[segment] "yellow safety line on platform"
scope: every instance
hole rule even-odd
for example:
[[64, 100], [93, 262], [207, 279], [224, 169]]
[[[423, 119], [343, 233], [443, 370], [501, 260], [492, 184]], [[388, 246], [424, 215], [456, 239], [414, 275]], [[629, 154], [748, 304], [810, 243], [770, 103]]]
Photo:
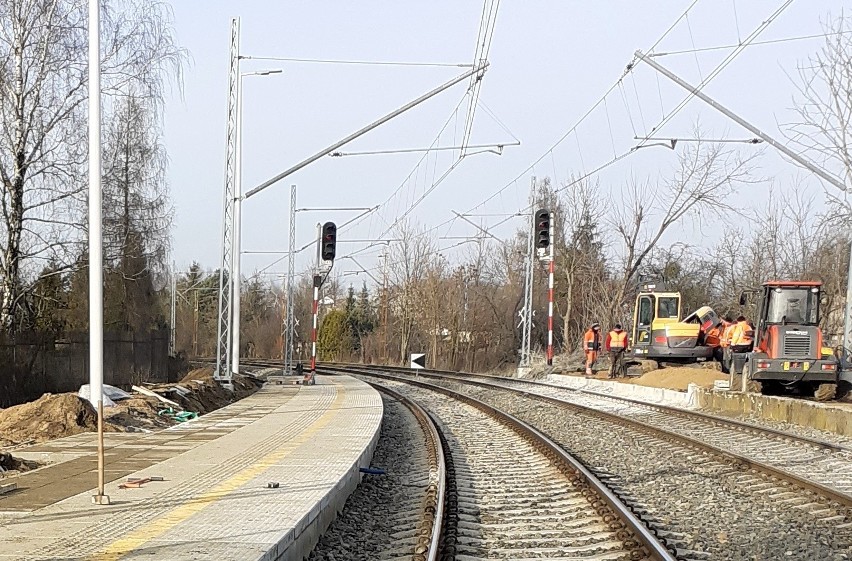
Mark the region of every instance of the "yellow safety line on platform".
[[314, 435], [318, 431], [328, 424], [341, 406], [346, 392], [342, 386], [335, 385], [336, 397], [331, 407], [314, 423], [295, 438], [287, 442], [287, 446], [265, 456], [255, 464], [243, 470], [187, 503], [174, 509], [157, 519], [109, 545], [97, 553], [87, 558], [90, 561], [116, 561], [147, 543], [161, 536], [174, 527], [190, 518], [211, 504], [233, 492], [291, 454]]

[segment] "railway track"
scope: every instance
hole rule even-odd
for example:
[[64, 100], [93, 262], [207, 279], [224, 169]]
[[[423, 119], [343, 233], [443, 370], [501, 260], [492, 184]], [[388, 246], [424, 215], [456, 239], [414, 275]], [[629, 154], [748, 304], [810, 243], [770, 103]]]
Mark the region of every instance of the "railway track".
[[[678, 557], [684, 559], [847, 559], [852, 547], [852, 518], [847, 497], [842, 493], [685, 437], [595, 410], [484, 381], [459, 380], [444, 376], [431, 380], [441, 386], [481, 400], [515, 415], [539, 428], [584, 462], [642, 516], [644, 521], [677, 548]], [[393, 379], [399, 383], [413, 383], [411, 377], [362, 368], [346, 368], [347, 372]]]
[[[533, 381], [502, 378], [491, 376], [430, 371], [418, 375], [438, 379], [451, 379], [465, 384], [512, 389], [524, 395], [552, 399], [567, 406], [621, 422], [625, 425], [658, 432], [687, 445], [701, 447], [713, 454], [727, 454], [735, 461], [748, 465], [799, 486], [813, 490], [847, 507], [852, 507], [852, 448], [836, 443], [790, 433], [739, 421], [676, 408]], [[389, 367], [387, 371], [410, 377], [410, 370]]]
[[385, 411], [380, 437], [372, 462], [385, 473], [370, 473], [348, 499], [342, 512], [327, 530], [309, 557], [307, 561], [327, 561], [347, 559], [383, 560], [406, 559], [417, 561], [434, 561], [438, 558], [447, 488], [447, 470], [441, 437], [435, 424], [424, 410], [416, 403], [395, 391], [373, 384], [387, 396], [383, 399]]
[[[546, 436], [523, 421], [471, 397], [431, 384], [390, 380], [366, 380], [381, 391], [404, 402], [413, 412], [419, 403], [429, 411], [441, 442], [447, 470], [443, 486], [446, 490], [444, 514], [433, 519], [443, 519], [440, 547], [425, 550], [425, 526], [420, 524], [420, 540], [413, 559], [467, 560], [474, 559], [510, 559], [519, 561], [536, 559], [655, 560], [673, 561], [677, 559], [662, 540], [606, 485], [589, 470]], [[337, 552], [349, 559], [403, 559], [402, 549], [354, 553], [347, 550]], [[333, 555], [329, 557], [324, 541], [343, 543], [340, 537], [345, 533], [333, 525], [310, 559], [340, 559]], [[406, 539], [412, 537], [404, 516], [382, 512], [381, 517], [396, 517], [403, 522], [394, 535]], [[361, 533], [348, 527], [348, 535]]]
[[440, 428], [452, 473], [447, 475], [454, 493], [448, 499], [439, 560], [496, 559], [529, 560], [536, 559], [593, 559], [597, 560], [642, 559], [675, 559], [644, 525], [605, 485], [545, 436], [527, 424], [484, 403], [438, 386], [389, 380], [380, 384], [402, 393], [427, 407]]

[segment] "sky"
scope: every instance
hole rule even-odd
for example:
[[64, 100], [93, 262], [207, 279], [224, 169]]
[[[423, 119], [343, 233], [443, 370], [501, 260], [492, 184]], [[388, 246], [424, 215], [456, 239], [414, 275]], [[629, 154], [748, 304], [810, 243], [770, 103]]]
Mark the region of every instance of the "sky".
[[[476, 228], [453, 216], [453, 211], [482, 214], [471, 219], [487, 227], [526, 207], [531, 176], [555, 178], [557, 185], [599, 167], [636, 144], [635, 136], [645, 136], [684, 100], [686, 92], [641, 63], [613, 89], [638, 48], [661, 53], [742, 43], [785, 1], [658, 0], [654, 2], [550, 0], [505, 0], [499, 4], [494, 35], [470, 138], [470, 144], [507, 144], [500, 155], [489, 152], [466, 156], [436, 185], [458, 156], [454, 151], [397, 154], [325, 157], [243, 202], [242, 249], [246, 252], [275, 252], [287, 249], [290, 185], [297, 185], [297, 208], [381, 207], [350, 228], [340, 230], [336, 272], [352, 274], [350, 282], [371, 281], [359, 268], [374, 269], [383, 247], [345, 240], [394, 238], [396, 220], [404, 213], [415, 224], [442, 238], [476, 235]], [[191, 55], [181, 82], [166, 101], [164, 143], [170, 159], [168, 177], [175, 209], [173, 260], [183, 271], [194, 261], [209, 269], [220, 266], [230, 27], [232, 17], [241, 18], [241, 43], [242, 73], [282, 69], [282, 73], [243, 78], [243, 192], [454, 77], [460, 75], [473, 60], [483, 9], [482, 1], [380, 2], [305, 2], [258, 0], [172, 0], [176, 40]], [[767, 133], [780, 138], [779, 124], [793, 120], [796, 68], [823, 44], [820, 38], [747, 46], [702, 90]], [[457, 146], [461, 140], [468, 108], [467, 79], [340, 149], [347, 152]], [[656, 184], [674, 173], [678, 152], [649, 146], [592, 175], [600, 184], [600, 204], [609, 204], [632, 179]], [[740, 191], [735, 204], [749, 209], [764, 205], [770, 193], [789, 193], [802, 172], [764, 146], [742, 145], [744, 155], [757, 150], [761, 181]], [[762, 41], [818, 34], [843, 3], [836, 0], [795, 0], [755, 40]], [[745, 139], [754, 136], [694, 98], [653, 134], [666, 137], [692, 138], [696, 122], [710, 138]], [[733, 50], [724, 49], [659, 56], [655, 60], [694, 85], [706, 78]], [[341, 224], [358, 216], [358, 211], [298, 212], [296, 247], [314, 240], [316, 223], [331, 220]], [[243, 273], [282, 274], [287, 262], [270, 253], [242, 255]], [[256, 59], [260, 57], [437, 63], [450, 66], [344, 65]], [[688, 221], [671, 236], [705, 244], [699, 225]], [[523, 224], [516, 217], [493, 230], [504, 237]], [[820, 199], [823, 187], [806, 177], [800, 188]], [[308, 268], [315, 253], [305, 250], [297, 257], [297, 270]], [[605, 99], [576, 128], [572, 128], [601, 98]], [[458, 242], [438, 239], [441, 248]]]

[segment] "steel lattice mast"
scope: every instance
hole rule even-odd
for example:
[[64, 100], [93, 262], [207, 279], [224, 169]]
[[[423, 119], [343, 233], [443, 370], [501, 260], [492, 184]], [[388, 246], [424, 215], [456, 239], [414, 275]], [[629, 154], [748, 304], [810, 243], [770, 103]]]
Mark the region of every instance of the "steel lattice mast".
[[227, 114], [226, 156], [223, 209], [222, 254], [219, 275], [219, 294], [216, 368], [214, 378], [227, 384], [231, 382], [230, 359], [230, 351], [232, 336], [232, 303], [233, 297], [231, 276], [233, 255], [234, 213], [234, 187], [237, 170], [236, 165], [237, 137], [238, 90], [240, 77], [239, 47], [240, 39], [240, 18], [233, 18], [231, 24], [229, 79], [229, 88]]
[[294, 284], [295, 280], [295, 261], [296, 221], [296, 184], [291, 186], [288, 263], [286, 293], [286, 320], [284, 350], [284, 375], [291, 373], [293, 364], [294, 343], [295, 331], [295, 320], [294, 315], [295, 309], [294, 300], [295, 288]]
[[[524, 294], [524, 305], [521, 311], [521, 320], [522, 338], [519, 367], [522, 368], [527, 368], [531, 366], [531, 333], [533, 320], [532, 295], [532, 291], [534, 268], [534, 256], [533, 258], [535, 219], [532, 212], [528, 227], [528, 238], [527, 253], [524, 265], [525, 269]], [[535, 176], [531, 180], [530, 208], [534, 208], [535, 194]]]

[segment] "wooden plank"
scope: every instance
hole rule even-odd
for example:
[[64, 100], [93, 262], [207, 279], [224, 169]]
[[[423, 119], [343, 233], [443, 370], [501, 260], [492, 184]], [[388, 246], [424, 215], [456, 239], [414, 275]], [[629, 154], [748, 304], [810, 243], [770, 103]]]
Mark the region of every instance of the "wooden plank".
[[172, 406], [180, 409], [181, 407], [179, 404], [160, 395], [152, 391], [145, 388], [133, 385], [131, 388], [134, 391], [150, 397], [154, 397], [162, 402]]

